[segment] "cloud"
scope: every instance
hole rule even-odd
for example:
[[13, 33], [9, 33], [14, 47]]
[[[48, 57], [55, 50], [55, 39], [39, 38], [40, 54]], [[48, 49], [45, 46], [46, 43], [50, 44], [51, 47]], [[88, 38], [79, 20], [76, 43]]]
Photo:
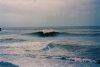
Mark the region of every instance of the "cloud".
[[29, 25], [27, 26], [34, 25], [32, 26], [37, 25], [79, 25], [90, 24], [91, 20], [92, 22], [91, 18], [93, 19], [96, 9], [95, 11], [94, 8], [99, 8], [93, 4], [95, 2], [92, 0], [0, 0], [0, 14], [3, 18], [4, 19], [0, 19], [0, 21], [2, 21], [6, 20], [5, 23], [5, 24], [12, 25], [25, 26]]

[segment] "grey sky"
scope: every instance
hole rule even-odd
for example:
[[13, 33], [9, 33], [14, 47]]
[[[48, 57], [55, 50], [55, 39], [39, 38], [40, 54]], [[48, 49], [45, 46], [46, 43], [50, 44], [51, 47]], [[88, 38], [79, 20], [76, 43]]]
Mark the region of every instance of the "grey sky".
[[13, 26], [13, 27], [16, 26], [29, 26], [27, 27], [32, 26], [75, 26], [79, 25], [77, 26], [84, 25], [100, 25], [100, 1], [98, 0], [0, 0], [0, 26], [10, 26], [8, 27]]

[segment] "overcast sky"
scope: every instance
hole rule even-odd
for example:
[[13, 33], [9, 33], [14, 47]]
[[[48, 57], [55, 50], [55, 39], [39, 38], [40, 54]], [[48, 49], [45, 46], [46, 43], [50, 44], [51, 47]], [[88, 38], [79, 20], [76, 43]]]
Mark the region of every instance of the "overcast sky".
[[39, 26], [78, 26], [82, 25], [80, 26], [89, 25], [100, 25], [100, 0], [0, 0], [0, 24], [1, 28], [3, 26], [15, 27], [19, 26], [20, 27]]

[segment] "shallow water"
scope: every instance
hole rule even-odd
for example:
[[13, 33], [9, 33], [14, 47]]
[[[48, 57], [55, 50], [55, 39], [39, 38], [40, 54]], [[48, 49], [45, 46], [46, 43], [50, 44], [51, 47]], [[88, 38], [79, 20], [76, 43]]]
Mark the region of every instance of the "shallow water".
[[[12, 67], [47, 67], [82, 67], [100, 67], [100, 32], [100, 27], [79, 27], [75, 28], [69, 27], [71, 28], [65, 27], [61, 27], [63, 28], [28, 28], [22, 28], [24, 29], [16, 28], [4, 29], [1, 31], [0, 32], [0, 67], [8, 67], [5, 65], [12, 65]], [[42, 30], [46, 30], [44, 31], [46, 32], [41, 34], [44, 36], [39, 36], [41, 33], [39, 33]], [[37, 31], [39, 34], [39, 35], [37, 33], [36, 35]], [[58, 35], [55, 35], [53, 34], [57, 34]], [[55, 31], [57, 33], [54, 33]], [[46, 36], [49, 35], [51, 36]], [[48, 34], [45, 34], [46, 33]], [[52, 29], [52, 31], [51, 30]]]

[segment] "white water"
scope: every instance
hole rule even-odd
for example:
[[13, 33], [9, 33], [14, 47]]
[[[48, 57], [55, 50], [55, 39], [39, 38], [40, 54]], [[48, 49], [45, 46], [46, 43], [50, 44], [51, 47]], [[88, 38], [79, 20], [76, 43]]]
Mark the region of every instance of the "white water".
[[[95, 36], [83, 36], [79, 34], [82, 33], [87, 33], [87, 32], [95, 34], [96, 33], [99, 33], [99, 29], [78, 29], [65, 29], [63, 30], [57, 29], [57, 31], [67, 32], [71, 32], [72, 33], [76, 31], [80, 36], [61, 36], [40, 37], [36, 35], [37, 36], [31, 35], [27, 35], [27, 33], [33, 33], [41, 30], [39, 29], [35, 30], [4, 30], [0, 32], [0, 61], [6, 62], [10, 62], [11, 63], [19, 66], [20, 67], [67, 67], [65, 66], [70, 67], [100, 67], [99, 63], [98, 65], [98, 61], [100, 58], [100, 54], [99, 56], [100, 50], [100, 37], [99, 35]], [[93, 31], [95, 32], [90, 32]], [[96, 32], [94, 31], [96, 30]], [[63, 35], [62, 33], [61, 35]]]

